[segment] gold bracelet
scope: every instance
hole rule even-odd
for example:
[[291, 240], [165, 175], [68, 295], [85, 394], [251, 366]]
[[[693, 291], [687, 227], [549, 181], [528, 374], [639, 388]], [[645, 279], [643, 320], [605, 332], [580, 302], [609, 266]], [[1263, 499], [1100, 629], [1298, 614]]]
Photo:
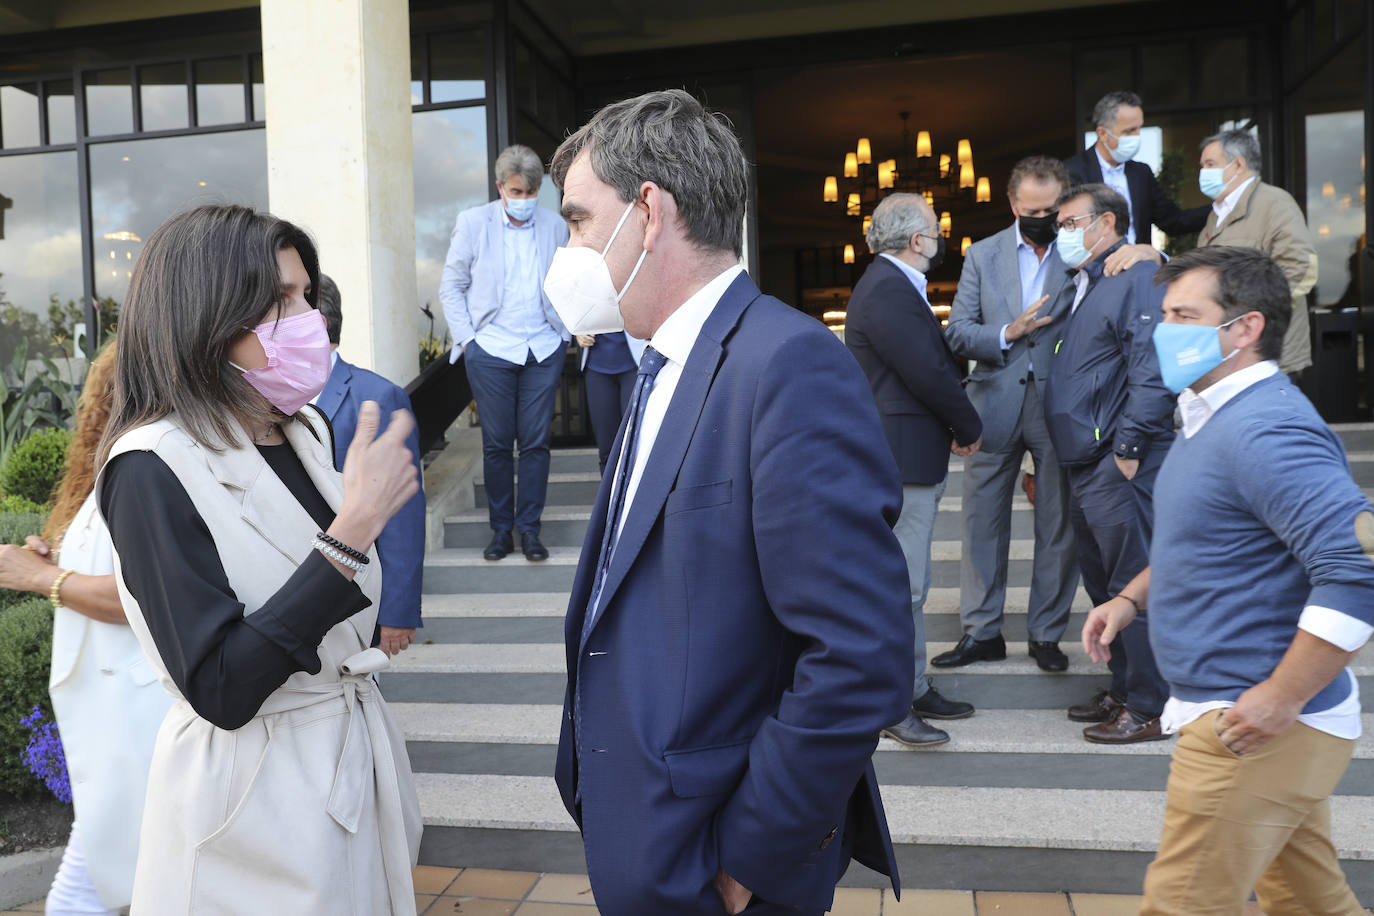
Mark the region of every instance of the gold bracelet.
[[75, 572], [71, 569], [65, 569], [57, 576], [52, 585], [49, 594], [50, 602], [55, 609], [61, 606], [60, 597], [60, 592], [62, 585], [66, 579]]

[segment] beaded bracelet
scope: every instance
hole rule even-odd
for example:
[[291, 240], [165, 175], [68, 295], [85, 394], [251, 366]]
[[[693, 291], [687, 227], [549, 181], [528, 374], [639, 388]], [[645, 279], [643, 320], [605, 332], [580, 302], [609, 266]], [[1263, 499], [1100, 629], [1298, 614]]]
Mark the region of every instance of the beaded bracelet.
[[331, 545], [317, 538], [312, 545], [314, 549], [343, 566], [357, 572], [363, 570], [364, 564], [336, 549]]
[[66, 579], [75, 572], [71, 569], [66, 569], [59, 574], [54, 581], [50, 589], [49, 596], [51, 604], [55, 608], [61, 607], [60, 594], [62, 585]]
[[351, 557], [360, 563], [365, 565], [369, 563], [370, 559], [366, 553], [358, 550], [329, 535], [324, 532], [318, 532], [316, 538], [320, 541]]

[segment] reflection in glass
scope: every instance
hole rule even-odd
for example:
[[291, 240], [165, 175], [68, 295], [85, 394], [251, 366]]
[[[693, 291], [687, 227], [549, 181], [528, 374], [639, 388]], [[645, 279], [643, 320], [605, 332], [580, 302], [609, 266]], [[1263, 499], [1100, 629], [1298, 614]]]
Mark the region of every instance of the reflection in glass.
[[1090, 118], [1094, 104], [1105, 94], [1130, 86], [1134, 83], [1132, 59], [1134, 50], [1128, 46], [1105, 48], [1090, 48], [1082, 52], [1078, 73], [1078, 93], [1081, 110]]
[[456, 216], [460, 211], [488, 202], [492, 181], [488, 159], [485, 107], [472, 107], [413, 113], [416, 264], [417, 289], [420, 303], [428, 303], [439, 318], [436, 333], [442, 336], [442, 317], [438, 297], [440, 278]]
[[[1142, 97], [1148, 105], [1160, 107], [1187, 104], [1190, 100], [1190, 91], [1193, 81], [1190, 75], [1191, 58], [1188, 43], [1179, 42], [1145, 45], [1142, 49], [1142, 64], [1143, 70]], [[1205, 70], [1209, 78], [1231, 83], [1231, 74]]]
[[0, 86], [0, 142], [5, 148], [16, 149], [40, 145], [39, 132], [39, 109], [36, 83]]
[[1318, 306], [1335, 304], [1342, 299], [1351, 280], [1350, 266], [1365, 228], [1365, 197], [1364, 110], [1350, 110], [1307, 115], [1305, 119], [1306, 177], [1307, 192], [1306, 205], [1308, 226], [1318, 254], [1319, 270], [1316, 290]]
[[87, 134], [93, 136], [128, 133], [133, 132], [132, 93], [129, 69], [123, 68], [88, 72], [85, 76], [85, 97]]
[[480, 99], [485, 96], [486, 46], [483, 29], [430, 35], [429, 54], [431, 103]]
[[178, 129], [190, 126], [184, 64], [176, 63], [139, 68], [140, 94], [142, 129], [148, 131]]
[[1248, 97], [1253, 94], [1250, 60], [1250, 41], [1245, 35], [1202, 40], [1200, 44], [1199, 72], [1204, 76], [1197, 85], [1202, 101], [1223, 101], [1228, 98]]
[[48, 129], [48, 143], [53, 144], [71, 143], [75, 141], [76, 120], [73, 85], [71, 81], [52, 81], [45, 83], [45, 95], [47, 107]]
[[81, 242], [76, 153], [72, 151], [0, 157], [0, 188], [13, 204], [3, 212], [4, 232], [0, 242], [0, 300], [45, 317], [51, 296], [61, 303], [82, 298]]
[[96, 295], [122, 301], [142, 243], [169, 216], [202, 203], [238, 203], [265, 209], [268, 201], [265, 132], [259, 129], [101, 144], [90, 146], [91, 199]]
[[245, 120], [243, 83], [244, 69], [242, 57], [230, 57], [199, 61], [194, 64], [194, 72], [197, 115], [197, 123], [202, 126], [241, 122]]
[[252, 120], [265, 121], [265, 93], [262, 58], [259, 54], [251, 59]]

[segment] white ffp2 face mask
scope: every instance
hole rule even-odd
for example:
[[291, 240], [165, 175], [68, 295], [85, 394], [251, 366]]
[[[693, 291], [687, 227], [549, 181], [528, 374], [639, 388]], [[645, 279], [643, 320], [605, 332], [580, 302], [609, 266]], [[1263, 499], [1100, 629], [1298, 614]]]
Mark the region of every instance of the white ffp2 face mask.
[[572, 334], [590, 335], [623, 331], [625, 326], [618, 304], [642, 266], [647, 250], [642, 252], [624, 287], [617, 293], [605, 257], [635, 205], [633, 201], [624, 212], [604, 249], [599, 253], [588, 247], [558, 247], [543, 283], [543, 289], [566, 328]]

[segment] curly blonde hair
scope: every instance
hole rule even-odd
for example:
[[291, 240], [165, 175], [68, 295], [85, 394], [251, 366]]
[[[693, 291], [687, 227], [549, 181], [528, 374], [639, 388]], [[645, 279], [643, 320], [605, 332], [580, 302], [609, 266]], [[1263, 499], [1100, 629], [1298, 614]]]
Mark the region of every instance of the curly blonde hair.
[[64, 471], [56, 489], [54, 506], [43, 533], [44, 539], [55, 546], [92, 490], [96, 474], [96, 452], [109, 420], [112, 402], [116, 348], [110, 344], [91, 362], [79, 399], [75, 425], [67, 453]]

